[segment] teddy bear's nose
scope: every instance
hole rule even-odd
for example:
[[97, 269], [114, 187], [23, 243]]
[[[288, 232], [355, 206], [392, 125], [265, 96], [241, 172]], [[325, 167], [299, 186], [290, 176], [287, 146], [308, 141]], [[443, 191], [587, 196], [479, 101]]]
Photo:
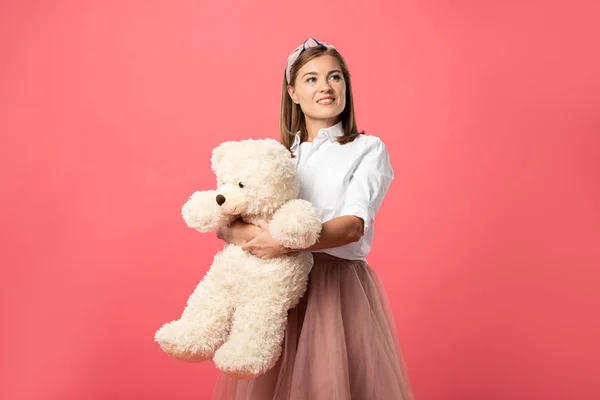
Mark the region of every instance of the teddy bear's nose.
[[223, 204], [226, 200], [226, 198], [222, 195], [220, 194], [216, 196], [216, 201], [219, 206]]

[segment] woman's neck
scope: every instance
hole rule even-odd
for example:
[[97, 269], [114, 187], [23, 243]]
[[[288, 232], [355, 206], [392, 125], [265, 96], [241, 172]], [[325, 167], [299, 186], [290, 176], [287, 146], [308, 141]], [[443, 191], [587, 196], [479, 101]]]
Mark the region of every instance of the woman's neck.
[[305, 120], [307, 132], [307, 137], [306, 141], [311, 142], [315, 139], [320, 129], [328, 128], [337, 124], [340, 120], [340, 116], [329, 119], [321, 119], [317, 120], [311, 119], [307, 119]]

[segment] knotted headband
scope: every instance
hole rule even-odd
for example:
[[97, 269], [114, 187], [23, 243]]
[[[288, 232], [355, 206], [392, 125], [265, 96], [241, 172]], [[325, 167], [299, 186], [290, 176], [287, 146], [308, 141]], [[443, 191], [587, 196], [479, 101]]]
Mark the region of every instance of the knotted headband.
[[335, 49], [336, 48], [332, 45], [324, 42], [320, 42], [313, 38], [309, 38], [301, 45], [296, 48], [288, 57], [286, 67], [286, 79], [289, 85], [290, 84], [291, 74], [291, 68], [298, 58], [302, 52], [309, 48], [319, 46], [327, 48]]

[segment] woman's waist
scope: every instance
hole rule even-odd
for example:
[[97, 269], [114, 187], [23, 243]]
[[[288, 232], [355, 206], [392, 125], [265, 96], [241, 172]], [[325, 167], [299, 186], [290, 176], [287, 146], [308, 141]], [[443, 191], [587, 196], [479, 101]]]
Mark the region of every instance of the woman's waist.
[[329, 254], [321, 252], [311, 252], [314, 260], [314, 264], [323, 264], [327, 263], [340, 264], [355, 264], [366, 263], [364, 259], [348, 259], [339, 257]]

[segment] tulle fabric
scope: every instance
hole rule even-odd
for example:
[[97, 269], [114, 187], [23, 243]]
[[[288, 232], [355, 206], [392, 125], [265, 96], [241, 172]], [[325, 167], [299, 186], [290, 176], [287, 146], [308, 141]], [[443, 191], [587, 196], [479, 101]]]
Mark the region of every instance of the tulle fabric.
[[321, 253], [315, 253], [315, 263], [310, 275], [308, 291], [299, 304], [289, 312], [282, 355], [275, 366], [265, 374], [251, 380], [237, 380], [224, 374], [220, 375], [213, 394], [213, 400], [403, 400], [413, 399], [396, 333], [395, 326], [385, 291], [377, 274], [365, 262], [345, 260]]

